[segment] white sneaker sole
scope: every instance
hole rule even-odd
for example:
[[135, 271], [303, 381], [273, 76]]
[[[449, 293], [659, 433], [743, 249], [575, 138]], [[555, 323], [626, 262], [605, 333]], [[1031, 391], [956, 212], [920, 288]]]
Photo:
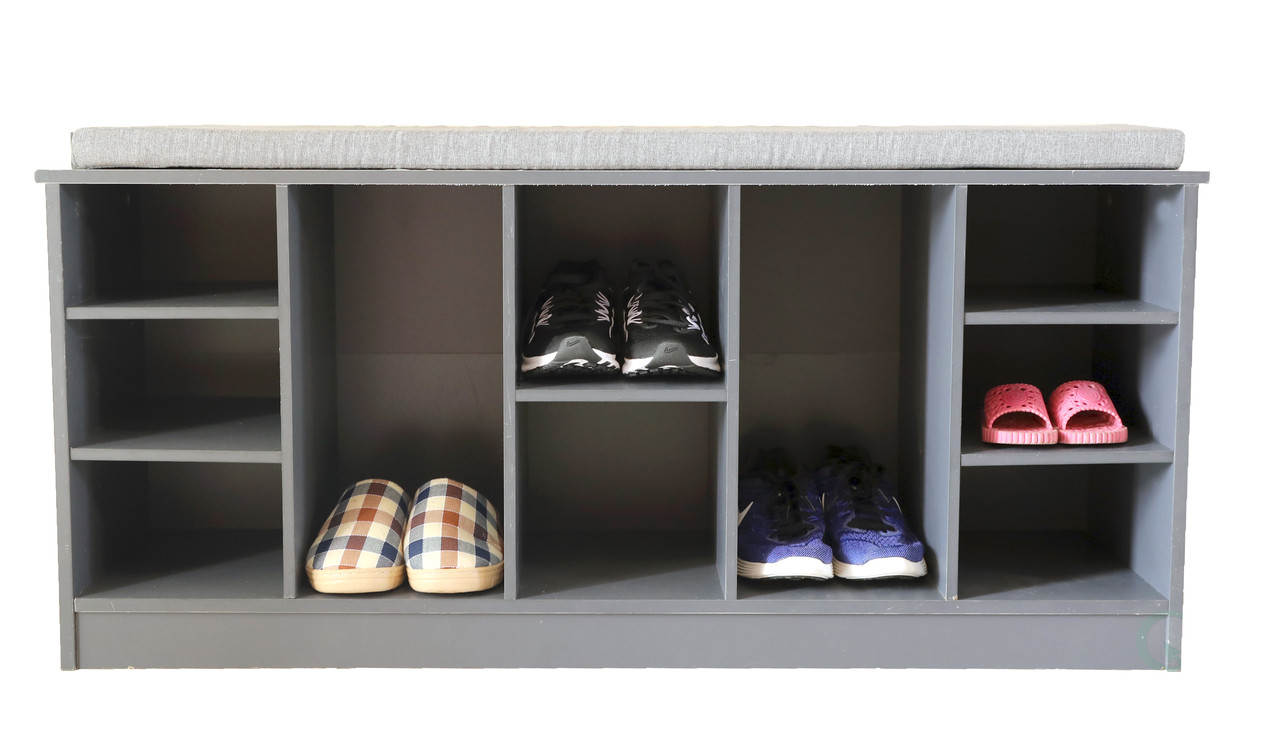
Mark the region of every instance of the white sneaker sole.
[[737, 574], [742, 577], [756, 579], [789, 578], [824, 579], [832, 579], [833, 571], [832, 564], [825, 563], [816, 558], [797, 556], [785, 558], [777, 562], [769, 563], [750, 562], [739, 558], [737, 562]]
[[[633, 374], [643, 371], [656, 371], [666, 369], [679, 369], [687, 366], [669, 365], [652, 367], [648, 366], [655, 358], [651, 356], [643, 358], [625, 358], [622, 367], [622, 373], [626, 375]], [[689, 356], [688, 360], [695, 366], [712, 371], [719, 372], [721, 367], [718, 361], [718, 356], [708, 358]]]
[[901, 557], [876, 558], [862, 565], [847, 564], [835, 559], [833, 563], [834, 575], [839, 578], [854, 580], [862, 580], [897, 577], [905, 577], [912, 578], [924, 576], [927, 572], [925, 561], [913, 562]]
[[[547, 366], [553, 363], [558, 355], [558, 351], [542, 356], [521, 356], [521, 371], [526, 372]], [[600, 358], [594, 365], [616, 370], [619, 366], [615, 354], [606, 353], [592, 348], [593, 352]], [[590, 367], [589, 361], [582, 359], [573, 359], [564, 362], [560, 367], [580, 367], [585, 368]]]

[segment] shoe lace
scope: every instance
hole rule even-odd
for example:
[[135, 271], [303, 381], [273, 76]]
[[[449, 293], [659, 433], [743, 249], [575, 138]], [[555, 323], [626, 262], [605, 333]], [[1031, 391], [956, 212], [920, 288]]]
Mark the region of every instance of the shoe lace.
[[533, 326], [558, 326], [596, 320], [608, 320], [612, 326], [612, 307], [604, 288], [590, 278], [570, 272], [552, 273], [548, 280], [549, 291], [537, 306]]
[[674, 269], [661, 264], [650, 269], [634, 289], [633, 298], [628, 307], [628, 324], [666, 325], [689, 331], [702, 332], [701, 320], [691, 308], [691, 293]]
[[597, 311], [597, 296], [580, 288], [558, 290], [550, 296], [552, 310], [544, 324], [553, 325], [560, 325], [593, 320], [599, 318]]
[[863, 450], [833, 448], [826, 464], [838, 472], [839, 477], [832, 490], [826, 492], [826, 506], [840, 518], [845, 520], [845, 525], [852, 529], [879, 532], [887, 532], [895, 529], [884, 520], [885, 513], [877, 485], [883, 472], [883, 467], [869, 463], [870, 459]]
[[793, 540], [804, 536], [816, 530], [819, 519], [794, 479], [794, 469], [785, 459], [780, 451], [771, 451], [762, 463], [761, 474], [773, 490], [773, 495], [767, 506], [767, 512], [773, 536], [781, 540]]
[[780, 540], [793, 540], [813, 532], [816, 526], [813, 515], [808, 509], [798, 487], [791, 480], [779, 482], [774, 495], [768, 507], [769, 518], [772, 525], [773, 534]]

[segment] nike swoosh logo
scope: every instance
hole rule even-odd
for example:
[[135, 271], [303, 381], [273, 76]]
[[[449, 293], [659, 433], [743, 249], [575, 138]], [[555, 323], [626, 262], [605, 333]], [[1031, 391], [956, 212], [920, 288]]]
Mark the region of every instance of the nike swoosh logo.
[[754, 502], [748, 504], [746, 508], [742, 510], [738, 513], [738, 525], [740, 526], [742, 522], [748, 513], [754, 503]]

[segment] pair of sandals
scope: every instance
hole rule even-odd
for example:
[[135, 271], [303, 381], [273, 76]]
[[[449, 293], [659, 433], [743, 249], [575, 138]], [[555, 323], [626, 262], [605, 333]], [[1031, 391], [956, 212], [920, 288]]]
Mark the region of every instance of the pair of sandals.
[[1077, 380], [1062, 384], [1050, 394], [1048, 408], [1040, 389], [1028, 384], [1009, 384], [997, 386], [988, 391], [984, 400], [984, 420], [981, 436], [984, 442], [1009, 445], [1086, 444], [1111, 444], [1127, 442], [1128, 432], [1104, 386], [1094, 381]]

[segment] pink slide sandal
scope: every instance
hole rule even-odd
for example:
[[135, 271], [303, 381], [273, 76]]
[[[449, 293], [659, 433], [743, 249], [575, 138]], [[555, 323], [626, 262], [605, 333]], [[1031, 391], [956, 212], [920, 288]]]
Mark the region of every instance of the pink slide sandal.
[[1050, 399], [1050, 407], [1053, 411], [1054, 426], [1059, 431], [1059, 442], [1065, 444], [1111, 444], [1127, 442], [1128, 430], [1123, 424], [1104, 386], [1096, 382], [1080, 380], [1064, 383], [1052, 392]]
[[984, 401], [984, 423], [982, 429], [983, 442], [1016, 445], [1047, 445], [1059, 442], [1059, 433], [1051, 424], [1042, 393], [1037, 387], [1027, 384], [1007, 384], [994, 387], [987, 392]]

